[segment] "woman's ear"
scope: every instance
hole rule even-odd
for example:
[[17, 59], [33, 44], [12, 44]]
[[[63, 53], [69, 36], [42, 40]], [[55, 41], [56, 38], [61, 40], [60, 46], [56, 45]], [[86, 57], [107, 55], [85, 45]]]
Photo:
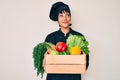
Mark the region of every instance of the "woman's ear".
[[70, 23], [69, 26], [72, 26], [72, 23]]

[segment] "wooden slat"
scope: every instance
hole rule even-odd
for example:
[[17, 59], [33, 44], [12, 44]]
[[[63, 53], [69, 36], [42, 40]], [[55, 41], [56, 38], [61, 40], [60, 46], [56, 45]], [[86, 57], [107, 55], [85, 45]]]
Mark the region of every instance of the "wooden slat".
[[45, 56], [46, 60], [46, 64], [86, 64], [86, 55], [84, 54], [80, 55], [47, 55]]
[[46, 67], [45, 72], [48, 73], [56, 73], [69, 74], [84, 74], [86, 70], [86, 65], [85, 64], [83, 65], [46, 65]]

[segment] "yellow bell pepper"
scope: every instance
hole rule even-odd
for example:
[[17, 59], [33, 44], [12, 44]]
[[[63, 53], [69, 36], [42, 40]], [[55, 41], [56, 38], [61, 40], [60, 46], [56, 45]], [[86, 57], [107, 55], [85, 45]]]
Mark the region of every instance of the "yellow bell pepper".
[[79, 46], [73, 46], [75, 47], [71, 47], [70, 50], [70, 55], [80, 55], [81, 54], [81, 50]]

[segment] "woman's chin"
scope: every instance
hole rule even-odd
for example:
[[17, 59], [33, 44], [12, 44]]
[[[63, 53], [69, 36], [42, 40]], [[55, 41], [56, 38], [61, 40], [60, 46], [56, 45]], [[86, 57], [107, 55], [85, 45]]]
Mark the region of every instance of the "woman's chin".
[[62, 25], [62, 27], [67, 28], [70, 26], [68, 25], [64, 24], [66, 25]]

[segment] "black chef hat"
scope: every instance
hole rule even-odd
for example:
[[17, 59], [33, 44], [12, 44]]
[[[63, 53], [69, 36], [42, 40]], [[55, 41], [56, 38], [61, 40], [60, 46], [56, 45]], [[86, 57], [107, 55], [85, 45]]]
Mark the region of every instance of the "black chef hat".
[[53, 4], [51, 8], [49, 16], [51, 20], [56, 21], [58, 21], [58, 14], [62, 12], [64, 10], [70, 13], [71, 16], [71, 13], [68, 5], [62, 2], [57, 2]]

